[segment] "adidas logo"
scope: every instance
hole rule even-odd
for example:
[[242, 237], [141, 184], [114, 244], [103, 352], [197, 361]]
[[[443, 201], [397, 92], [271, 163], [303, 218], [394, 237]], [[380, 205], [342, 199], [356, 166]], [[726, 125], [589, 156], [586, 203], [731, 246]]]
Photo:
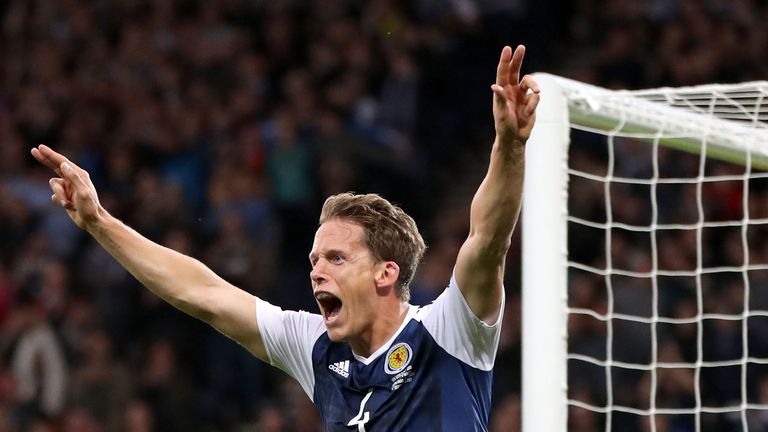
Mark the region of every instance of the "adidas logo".
[[347, 361], [342, 361], [331, 364], [327, 367], [332, 371], [333, 371], [345, 378], [348, 378], [349, 374], [349, 360], [345, 360]]

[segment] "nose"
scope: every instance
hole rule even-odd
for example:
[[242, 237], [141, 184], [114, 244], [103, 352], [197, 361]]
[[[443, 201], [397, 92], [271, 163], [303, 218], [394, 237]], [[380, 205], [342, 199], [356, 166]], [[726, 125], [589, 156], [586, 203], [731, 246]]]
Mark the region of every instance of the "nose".
[[310, 273], [310, 278], [314, 286], [320, 285], [327, 280], [327, 276], [322, 272], [318, 262], [313, 268]]

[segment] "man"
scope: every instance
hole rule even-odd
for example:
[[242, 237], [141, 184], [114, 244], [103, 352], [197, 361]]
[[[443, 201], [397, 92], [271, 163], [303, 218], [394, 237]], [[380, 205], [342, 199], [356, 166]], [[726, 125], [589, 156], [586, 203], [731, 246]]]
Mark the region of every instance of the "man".
[[244, 346], [258, 358], [282, 369], [297, 380], [318, 407], [326, 430], [381, 431], [486, 430], [490, 408], [491, 378], [504, 304], [502, 281], [505, 257], [519, 212], [523, 184], [525, 144], [534, 125], [539, 89], [531, 76], [519, 77], [525, 48], [519, 45], [513, 53], [509, 46], [502, 50], [495, 84], [491, 85], [496, 134], [488, 171], [472, 202], [469, 236], [461, 247], [448, 288], [430, 305], [420, 308], [409, 305], [408, 286], [424, 251], [424, 244], [413, 220], [400, 209], [376, 195], [339, 194], [325, 201], [311, 253], [311, 283], [321, 314], [283, 311], [229, 284], [197, 260], [154, 243], [115, 219], [102, 207], [87, 172], [44, 145], [32, 150], [32, 155], [59, 175], [51, 180], [52, 200], [65, 208], [71, 219], [93, 237], [147, 288], [181, 310], [204, 321]]

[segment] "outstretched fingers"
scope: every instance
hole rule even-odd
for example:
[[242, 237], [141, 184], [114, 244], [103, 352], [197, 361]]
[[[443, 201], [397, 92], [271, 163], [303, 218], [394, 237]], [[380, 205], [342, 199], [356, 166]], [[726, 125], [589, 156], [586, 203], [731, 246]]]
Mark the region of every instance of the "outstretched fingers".
[[42, 144], [37, 147], [31, 149], [31, 154], [40, 162], [55, 172], [59, 176], [70, 181], [73, 187], [88, 187], [87, 181], [89, 176], [87, 172], [76, 165], [64, 156], [45, 145]]
[[61, 154], [56, 152], [48, 146], [42, 144], [31, 150], [31, 154], [40, 162], [58, 174], [56, 175], [62, 176], [60, 169], [61, 164], [65, 162], [69, 162], [69, 160]]
[[32, 155], [40, 162], [57, 173], [59, 177], [50, 179], [49, 184], [53, 192], [51, 199], [54, 203], [66, 209], [70, 217], [79, 227], [84, 228], [98, 217], [99, 211], [99, 204], [97, 195], [88, 173], [70, 161], [65, 157], [46, 146], [41, 145], [31, 150]]
[[497, 133], [503, 135], [505, 139], [509, 138], [527, 140], [535, 121], [535, 111], [540, 100], [540, 87], [531, 75], [521, 76], [522, 65], [526, 50], [524, 45], [518, 45], [513, 52], [511, 47], [505, 46], [502, 51], [497, 69], [497, 75], [496, 82], [491, 85], [494, 101], [493, 110]]
[[516, 91], [522, 93], [520, 96], [524, 96], [529, 89], [534, 93], [539, 93], [540, 89], [535, 81], [529, 74], [520, 79], [520, 74], [525, 53], [525, 45], [518, 45], [513, 54], [510, 46], [505, 46], [502, 51], [497, 69], [497, 75], [496, 82], [490, 87], [496, 96], [497, 94], [496, 103], [502, 103], [513, 98]]
[[510, 83], [510, 68], [511, 66], [510, 61], [512, 57], [512, 52], [511, 47], [505, 46], [502, 50], [497, 68], [497, 72], [496, 85], [504, 87]]
[[518, 45], [515, 50], [510, 63], [509, 70], [509, 83], [518, 83], [520, 78], [520, 73], [525, 53], [525, 45]]

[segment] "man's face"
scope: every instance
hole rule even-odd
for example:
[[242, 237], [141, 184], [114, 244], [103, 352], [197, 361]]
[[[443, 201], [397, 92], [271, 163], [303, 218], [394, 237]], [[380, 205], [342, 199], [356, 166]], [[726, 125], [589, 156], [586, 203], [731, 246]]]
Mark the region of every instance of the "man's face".
[[376, 263], [369, 250], [363, 241], [363, 228], [357, 224], [334, 218], [322, 224], [316, 233], [312, 250], [309, 257], [312, 265], [311, 278], [314, 296], [319, 306], [331, 340], [350, 342], [356, 338], [364, 337], [374, 319], [376, 312], [376, 290], [375, 279]]

